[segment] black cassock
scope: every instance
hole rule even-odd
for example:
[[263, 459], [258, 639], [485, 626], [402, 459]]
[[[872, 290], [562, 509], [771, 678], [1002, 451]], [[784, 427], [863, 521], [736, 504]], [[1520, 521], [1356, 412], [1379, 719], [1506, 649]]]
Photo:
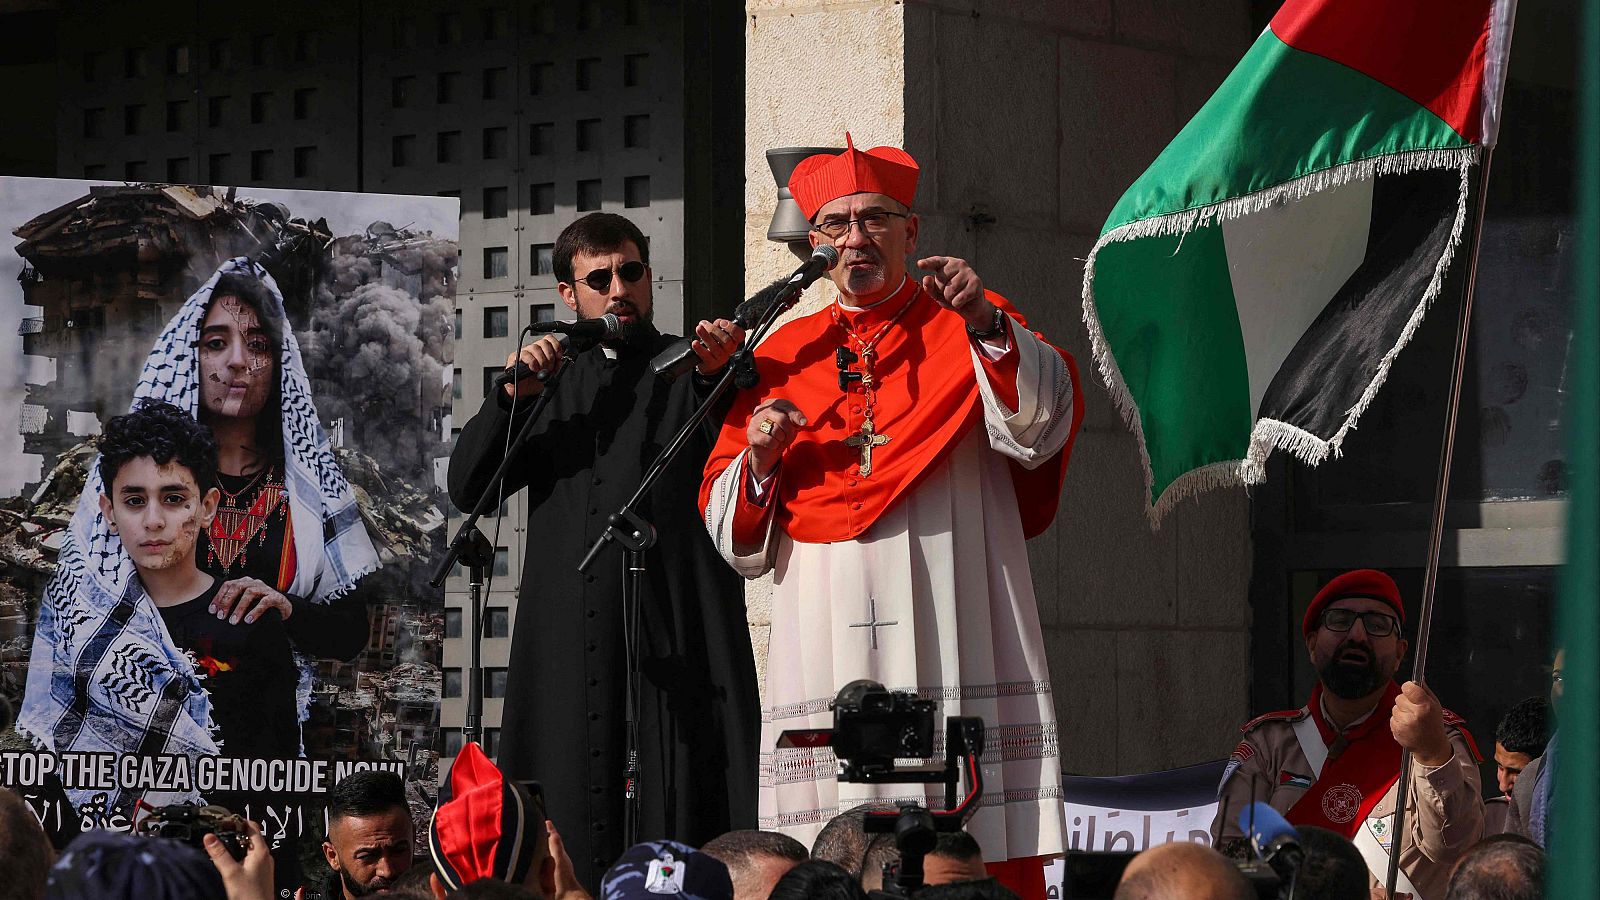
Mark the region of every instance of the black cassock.
[[[592, 889], [624, 849], [625, 661], [622, 609], [623, 551], [613, 542], [584, 576], [575, 569], [612, 514], [631, 496], [651, 462], [691, 414], [706, 386], [690, 374], [669, 385], [653, 376], [647, 365], [650, 356], [675, 338], [662, 334], [650, 354], [623, 347], [613, 361], [598, 347], [582, 353], [567, 367], [529, 445], [507, 477], [506, 495], [526, 486], [529, 506], [527, 540], [497, 761], [508, 777], [541, 780], [550, 812], [582, 881]], [[716, 414], [701, 428], [640, 509], [658, 528], [659, 542], [647, 557], [648, 577], [640, 624], [641, 840], [671, 838], [696, 846], [732, 828], [753, 828], [756, 816], [756, 744], [760, 726], [756, 682], [740, 578], [715, 551], [698, 510], [698, 486], [722, 415]], [[463, 429], [449, 466], [449, 494], [458, 508], [471, 509], [503, 455], [508, 427], [519, 428], [533, 400], [520, 400], [515, 419], [502, 404], [504, 393], [498, 388]]]

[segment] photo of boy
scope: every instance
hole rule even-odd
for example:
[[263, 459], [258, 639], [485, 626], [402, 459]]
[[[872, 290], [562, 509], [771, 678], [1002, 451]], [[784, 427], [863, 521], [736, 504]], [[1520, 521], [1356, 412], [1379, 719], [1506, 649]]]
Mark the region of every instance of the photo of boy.
[[236, 757], [293, 757], [298, 755], [300, 738], [296, 707], [298, 672], [283, 621], [276, 609], [267, 609], [252, 622], [217, 617], [209, 609], [223, 582], [197, 567], [196, 544], [215, 516], [221, 495], [216, 485], [217, 445], [210, 429], [168, 402], [146, 401], [134, 412], [108, 420], [100, 439], [98, 468], [104, 488], [97, 501], [112, 533], [120, 538], [147, 597], [157, 609], [173, 644], [193, 657], [195, 673], [210, 701], [211, 718], [222, 753]]
[[[0, 466], [19, 485], [0, 492], [0, 601], [0, 698], [18, 709], [14, 730], [0, 730], [0, 748], [50, 752], [84, 761], [40, 801], [64, 826], [127, 828], [143, 807], [204, 801], [277, 818], [279, 841], [296, 840], [320, 819], [322, 784], [279, 790], [201, 774], [204, 759], [384, 761], [426, 781], [438, 756], [444, 610], [426, 578], [445, 539], [444, 493], [435, 476], [449, 422], [450, 300], [456, 276], [455, 204], [424, 200], [444, 232], [389, 227], [390, 196], [246, 197], [208, 187], [106, 186], [35, 178], [19, 193], [0, 178], [0, 215], [40, 238], [18, 257], [32, 274], [1, 294], [55, 324], [91, 308], [93, 325], [31, 334], [27, 354], [66, 367], [26, 389], [40, 412], [16, 465]], [[150, 440], [180, 443], [198, 422], [215, 454], [183, 466], [194, 480], [154, 478], [171, 458], [148, 450]], [[145, 228], [178, 229], [156, 263], [136, 262], [138, 241], [124, 237]], [[160, 425], [139, 428], [106, 424], [121, 413], [147, 419], [149, 401], [161, 401]], [[378, 352], [386, 378], [362, 390], [364, 361]], [[139, 777], [107, 777], [100, 766], [143, 765]], [[144, 479], [122, 494], [104, 479]], [[20, 607], [28, 641], [10, 639]], [[196, 204], [217, 206], [212, 218], [193, 220]], [[109, 236], [82, 246], [67, 234]], [[136, 271], [160, 272], [135, 290]], [[290, 216], [290, 203], [319, 216]], [[110, 212], [102, 187], [120, 198]], [[26, 470], [35, 455], [43, 478]]]

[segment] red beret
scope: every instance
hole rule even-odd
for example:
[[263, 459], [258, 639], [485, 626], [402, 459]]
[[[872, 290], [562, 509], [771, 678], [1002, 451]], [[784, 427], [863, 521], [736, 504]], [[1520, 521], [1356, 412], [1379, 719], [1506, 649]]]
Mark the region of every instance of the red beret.
[[876, 147], [863, 152], [854, 148], [851, 136], [846, 132], [847, 149], [841, 154], [817, 154], [802, 160], [790, 177], [789, 188], [807, 220], [812, 219], [821, 207], [835, 199], [857, 193], [879, 193], [890, 197], [908, 208], [912, 206], [920, 171], [914, 159], [902, 149], [891, 147]]
[[1308, 608], [1303, 621], [1303, 635], [1309, 637], [1318, 627], [1322, 611], [1332, 602], [1341, 598], [1362, 597], [1378, 600], [1388, 604], [1394, 611], [1400, 623], [1404, 625], [1406, 618], [1399, 590], [1392, 578], [1384, 572], [1372, 569], [1362, 569], [1346, 572], [1334, 578], [1318, 592]]

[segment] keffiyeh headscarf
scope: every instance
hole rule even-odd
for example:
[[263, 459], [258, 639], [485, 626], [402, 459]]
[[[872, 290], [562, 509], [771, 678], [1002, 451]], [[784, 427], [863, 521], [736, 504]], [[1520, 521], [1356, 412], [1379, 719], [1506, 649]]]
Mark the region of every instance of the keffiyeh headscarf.
[[[148, 602], [131, 560], [98, 507], [98, 497], [104, 491], [97, 459], [92, 463], [38, 615], [19, 727], [54, 752], [94, 752], [201, 755], [218, 753], [208, 699], [191, 659], [172, 641], [154, 604]], [[363, 524], [350, 486], [338, 466], [316, 413], [297, 341], [287, 323], [281, 293], [265, 269], [244, 257], [226, 261], [169, 322], [147, 359], [134, 394], [133, 409], [146, 399], [163, 400], [199, 417], [198, 342], [217, 279], [230, 274], [258, 278], [270, 294], [273, 309], [262, 312], [285, 322], [279, 360], [284, 473], [298, 566], [289, 594], [326, 604], [380, 564]], [[127, 812], [138, 793], [109, 790], [106, 811]], [[195, 791], [168, 793], [151, 791], [144, 798], [155, 805], [198, 799]], [[302, 660], [300, 694], [302, 720], [309, 700], [309, 667]], [[67, 790], [76, 804], [95, 803], [99, 791]]]

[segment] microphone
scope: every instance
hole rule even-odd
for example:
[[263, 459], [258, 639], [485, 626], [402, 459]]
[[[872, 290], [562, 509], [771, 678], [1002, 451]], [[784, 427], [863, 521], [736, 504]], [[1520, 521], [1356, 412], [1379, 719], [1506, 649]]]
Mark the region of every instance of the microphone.
[[536, 323], [528, 329], [535, 334], [552, 333], [589, 338], [595, 340], [615, 340], [624, 336], [624, 325], [616, 314], [607, 313], [597, 318], [580, 320], [572, 322], [552, 321]]
[[1255, 801], [1240, 811], [1238, 821], [1241, 830], [1248, 835], [1258, 857], [1266, 861], [1283, 881], [1290, 881], [1304, 859], [1304, 854], [1297, 831], [1282, 815], [1265, 802]]
[[[532, 325], [528, 330], [537, 333], [555, 334], [565, 356], [585, 351], [600, 341], [609, 340], [637, 347], [648, 347], [656, 334], [653, 325], [643, 322], [623, 322], [617, 315], [608, 313], [598, 318], [568, 322], [543, 322]], [[554, 373], [547, 371], [535, 372], [519, 359], [514, 367], [497, 375], [492, 384], [497, 387], [535, 377], [542, 383]]]
[[838, 250], [830, 244], [818, 244], [805, 262], [795, 270], [787, 283], [804, 289], [837, 265], [839, 258]]
[[[832, 245], [823, 244], [816, 247], [806, 261], [788, 277], [777, 280], [750, 297], [736, 307], [733, 322], [746, 331], [761, 321], [779, 298], [803, 290], [837, 265], [840, 255]], [[663, 380], [672, 381], [691, 369], [698, 361], [692, 346], [695, 338], [691, 336], [676, 341], [654, 358], [651, 363], [652, 370]]]
[[[543, 383], [554, 373], [548, 370], [535, 371], [519, 358], [514, 367], [506, 369], [497, 375], [492, 384], [497, 388], [533, 377]], [[594, 339], [577, 336], [567, 333], [557, 333], [557, 339], [563, 349], [563, 356], [586, 349], [594, 343]]]

